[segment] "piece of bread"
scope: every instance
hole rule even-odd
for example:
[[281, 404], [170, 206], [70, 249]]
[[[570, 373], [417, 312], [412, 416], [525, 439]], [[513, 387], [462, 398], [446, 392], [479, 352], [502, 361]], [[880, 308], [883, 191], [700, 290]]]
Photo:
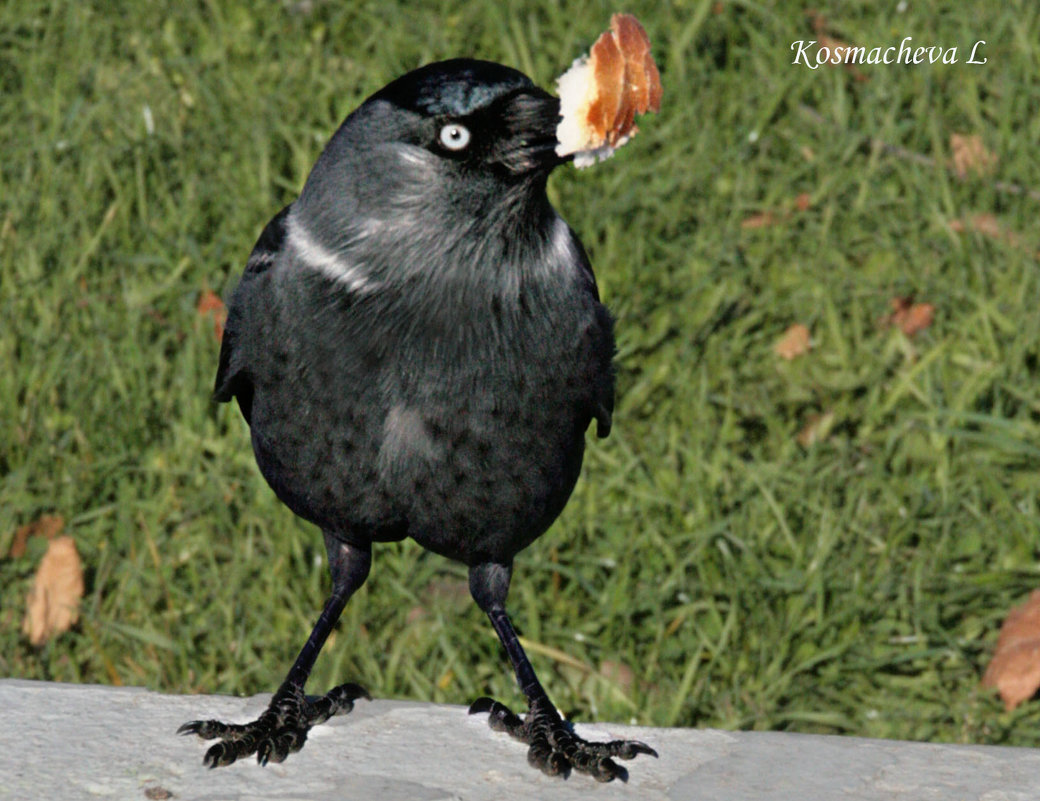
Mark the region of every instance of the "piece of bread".
[[583, 167], [607, 158], [636, 133], [635, 115], [659, 110], [662, 93], [659, 73], [651, 54], [647, 34], [636, 18], [629, 14], [614, 14], [611, 19], [610, 30], [602, 34], [592, 47], [588, 56], [580, 56], [556, 82], [561, 104], [561, 121], [557, 129], [557, 155], [564, 156], [574, 154], [574, 165]]

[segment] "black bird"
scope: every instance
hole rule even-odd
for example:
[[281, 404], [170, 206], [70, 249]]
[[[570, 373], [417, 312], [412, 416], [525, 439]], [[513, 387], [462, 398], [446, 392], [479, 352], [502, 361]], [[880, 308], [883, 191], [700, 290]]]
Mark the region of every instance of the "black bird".
[[412, 538], [429, 550], [468, 565], [470, 593], [496, 629], [530, 708], [524, 720], [491, 698], [475, 701], [470, 712], [488, 711], [491, 725], [529, 744], [529, 762], [550, 774], [584, 771], [603, 781], [627, 775], [611, 758], [656, 753], [640, 741], [588, 742], [576, 736], [548, 699], [504, 609], [514, 556], [544, 532], [563, 509], [579, 474], [587, 426], [595, 419], [601, 438], [610, 431], [614, 391], [612, 317], [600, 302], [593, 273], [581, 243], [547, 200], [546, 178], [564, 159], [555, 154], [559, 101], [516, 70], [490, 62], [458, 59], [427, 65], [388, 84], [347, 117], [322, 152], [298, 199], [275, 216], [262, 232], [229, 304], [214, 397], [223, 403], [235, 398], [251, 430], [252, 446], [262, 474], [291, 511], [323, 529], [333, 590], [309, 638], [265, 713], [248, 725], [193, 720], [179, 730], [219, 740], [204, 757], [211, 768], [256, 752], [259, 763], [280, 761], [303, 746], [309, 728], [368, 695], [356, 684], [344, 684], [318, 699], [304, 695], [304, 686], [318, 654], [349, 598], [369, 576], [372, 543]]

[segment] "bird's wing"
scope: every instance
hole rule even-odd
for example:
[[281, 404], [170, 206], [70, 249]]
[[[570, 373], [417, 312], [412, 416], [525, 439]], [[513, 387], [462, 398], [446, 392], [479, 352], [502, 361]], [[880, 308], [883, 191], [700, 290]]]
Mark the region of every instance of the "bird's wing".
[[613, 359], [615, 349], [613, 331], [614, 322], [611, 314], [599, 301], [599, 292], [592, 266], [583, 245], [573, 231], [569, 230], [571, 240], [586, 290], [594, 298], [595, 322], [592, 331], [589, 385], [592, 392], [590, 413], [597, 423], [597, 437], [604, 438], [610, 434], [615, 398], [615, 373]]
[[596, 308], [598, 340], [594, 349], [595, 358], [594, 373], [594, 397], [592, 414], [597, 423], [597, 437], [604, 438], [610, 434], [615, 398], [615, 369], [612, 361], [615, 349], [613, 334], [613, 318], [605, 306], [597, 303]]
[[229, 402], [233, 397], [237, 397], [241, 411], [247, 422], [251, 420], [253, 385], [251, 379], [242, 368], [240, 360], [236, 356], [236, 342], [244, 311], [249, 307], [248, 298], [257, 278], [271, 266], [283, 249], [287, 233], [287, 217], [292, 204], [281, 210], [264, 228], [250, 255], [241, 279], [233, 294], [222, 340], [213, 397], [217, 402]]

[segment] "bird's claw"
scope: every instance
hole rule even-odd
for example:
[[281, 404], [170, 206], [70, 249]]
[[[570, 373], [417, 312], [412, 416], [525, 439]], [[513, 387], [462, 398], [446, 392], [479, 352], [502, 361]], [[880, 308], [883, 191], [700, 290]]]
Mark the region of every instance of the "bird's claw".
[[617, 740], [606, 742], [591, 742], [577, 736], [548, 700], [534, 703], [526, 718], [522, 719], [502, 703], [483, 696], [469, 707], [469, 714], [488, 712], [489, 725], [493, 730], [505, 732], [529, 745], [528, 762], [548, 775], [567, 775], [571, 768], [590, 775], [598, 781], [607, 782], [616, 779], [627, 780], [627, 770], [616, 763], [613, 758], [627, 760], [641, 754], [657, 757], [657, 752], [645, 743], [633, 740]]
[[256, 720], [246, 724], [232, 724], [214, 720], [196, 720], [183, 724], [178, 730], [178, 734], [194, 734], [206, 740], [217, 739], [221, 740], [208, 749], [203, 762], [209, 768], [229, 765], [241, 758], [255, 753], [259, 764], [283, 762], [289, 754], [299, 751], [305, 745], [309, 728], [324, 722], [334, 715], [349, 713], [358, 698], [370, 698], [367, 692], [357, 684], [345, 684], [336, 687], [323, 697], [307, 698], [298, 687], [283, 687], [274, 696], [267, 710]]

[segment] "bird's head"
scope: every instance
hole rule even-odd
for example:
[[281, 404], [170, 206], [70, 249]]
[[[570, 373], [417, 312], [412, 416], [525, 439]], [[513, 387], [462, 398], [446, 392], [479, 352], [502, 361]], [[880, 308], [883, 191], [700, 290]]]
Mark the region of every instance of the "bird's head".
[[545, 183], [552, 169], [565, 161], [555, 151], [560, 102], [520, 72], [498, 64], [470, 59], [457, 59], [427, 65], [395, 80], [363, 102], [340, 126], [316, 163], [288, 220], [289, 241], [299, 261], [355, 289], [402, 286], [418, 280], [444, 290], [462, 285], [516, 294], [521, 276], [574, 258], [569, 231], [548, 202]]
[[534, 206], [547, 205], [544, 186], [549, 172], [564, 161], [555, 152], [560, 102], [518, 71], [499, 64], [471, 59], [456, 59], [428, 65], [401, 76], [371, 96], [342, 123], [315, 165], [301, 195], [297, 212], [307, 216], [311, 230], [321, 231], [328, 247], [330, 235], [340, 239], [343, 246], [388, 224], [405, 225], [410, 220], [430, 228], [465, 225], [469, 219], [490, 220], [512, 216]]
[[555, 153], [557, 126], [559, 122], [559, 100], [538, 87], [523, 73], [500, 64], [470, 59], [455, 59], [425, 66], [395, 80], [366, 101], [361, 110], [377, 119], [396, 123], [394, 134], [398, 142], [422, 149], [438, 158], [456, 164], [462, 172], [493, 172], [504, 178], [521, 178], [540, 173], [545, 174], [562, 161]]

